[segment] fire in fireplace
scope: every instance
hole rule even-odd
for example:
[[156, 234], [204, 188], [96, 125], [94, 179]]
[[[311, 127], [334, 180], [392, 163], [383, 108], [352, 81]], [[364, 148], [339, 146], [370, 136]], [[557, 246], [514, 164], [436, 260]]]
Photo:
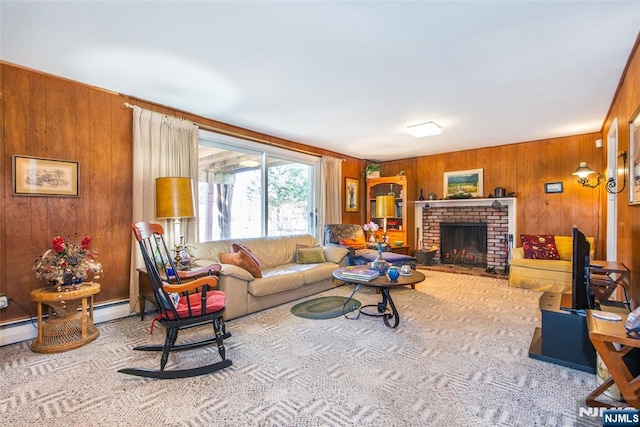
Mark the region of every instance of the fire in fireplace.
[[441, 222], [440, 225], [441, 254], [440, 259], [442, 264], [451, 264], [487, 268], [487, 263], [486, 255], [487, 253], [487, 223], [461, 223]]

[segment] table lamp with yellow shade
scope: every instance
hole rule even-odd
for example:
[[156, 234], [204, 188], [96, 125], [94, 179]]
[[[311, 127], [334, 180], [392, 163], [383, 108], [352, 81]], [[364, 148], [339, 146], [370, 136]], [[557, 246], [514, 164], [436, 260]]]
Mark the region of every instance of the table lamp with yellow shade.
[[392, 218], [396, 217], [395, 197], [390, 195], [376, 196], [376, 218], [383, 218], [383, 243], [388, 243], [387, 226], [387, 218]]
[[174, 219], [174, 244], [179, 245], [181, 236], [181, 218], [195, 218], [195, 210], [192, 179], [183, 177], [162, 177], [156, 179], [156, 218], [161, 219]]

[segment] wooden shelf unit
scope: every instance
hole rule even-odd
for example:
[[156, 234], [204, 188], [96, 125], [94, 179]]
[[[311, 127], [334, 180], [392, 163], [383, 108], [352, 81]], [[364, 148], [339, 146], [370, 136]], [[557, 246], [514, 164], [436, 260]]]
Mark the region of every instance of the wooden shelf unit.
[[366, 222], [373, 222], [379, 225], [379, 229], [376, 233], [376, 237], [381, 240], [383, 233], [383, 218], [375, 218], [376, 208], [376, 197], [389, 195], [391, 192], [395, 193], [395, 197], [396, 217], [387, 219], [387, 234], [389, 237], [389, 243], [392, 245], [394, 241], [403, 241], [404, 245], [408, 245], [407, 236], [408, 225], [407, 210], [407, 181], [406, 176], [389, 176], [391, 177], [371, 178], [366, 179]]

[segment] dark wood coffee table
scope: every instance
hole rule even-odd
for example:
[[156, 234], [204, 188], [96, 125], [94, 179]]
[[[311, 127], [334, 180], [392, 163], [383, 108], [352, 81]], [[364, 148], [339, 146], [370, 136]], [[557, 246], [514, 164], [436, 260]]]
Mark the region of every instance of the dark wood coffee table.
[[[375, 288], [379, 288], [382, 295], [382, 301], [373, 305], [364, 305], [360, 307], [359, 313], [369, 316], [381, 317], [388, 328], [396, 328], [400, 322], [399, 314], [390, 294], [390, 289], [395, 287], [415, 285], [425, 279], [424, 274], [416, 270], [412, 270], [410, 276], [401, 276], [395, 281], [391, 281], [386, 275], [382, 275], [370, 281], [352, 279], [341, 276], [349, 267], [337, 268], [333, 273], [334, 278], [343, 282], [355, 285], [353, 292], [347, 301], [349, 301], [358, 290], [361, 285]], [[367, 312], [366, 307], [376, 307], [376, 312]]]

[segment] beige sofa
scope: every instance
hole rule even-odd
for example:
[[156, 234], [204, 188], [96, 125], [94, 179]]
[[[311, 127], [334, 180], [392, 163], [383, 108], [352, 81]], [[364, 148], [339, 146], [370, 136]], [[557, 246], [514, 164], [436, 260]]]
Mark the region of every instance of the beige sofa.
[[257, 279], [245, 269], [235, 265], [221, 263], [222, 269], [220, 274], [219, 289], [226, 293], [227, 305], [224, 318], [228, 320], [314, 294], [334, 287], [332, 272], [340, 266], [345, 266], [348, 250], [333, 246], [322, 247], [326, 262], [314, 264], [297, 264], [296, 259], [297, 245], [320, 246], [312, 235], [298, 235], [293, 236], [225, 240], [188, 244], [188, 250], [196, 267], [215, 262], [220, 263], [219, 253], [231, 253], [233, 243], [244, 245], [259, 260], [262, 277]]
[[[522, 247], [514, 248], [512, 252], [512, 257], [510, 265], [509, 286], [548, 292], [552, 292], [571, 293], [572, 287], [572, 257], [573, 245], [571, 236], [559, 236], [555, 235], [555, 241], [560, 260], [524, 259], [524, 251]], [[595, 246], [593, 237], [587, 237], [591, 248], [590, 255], [593, 260]]]

